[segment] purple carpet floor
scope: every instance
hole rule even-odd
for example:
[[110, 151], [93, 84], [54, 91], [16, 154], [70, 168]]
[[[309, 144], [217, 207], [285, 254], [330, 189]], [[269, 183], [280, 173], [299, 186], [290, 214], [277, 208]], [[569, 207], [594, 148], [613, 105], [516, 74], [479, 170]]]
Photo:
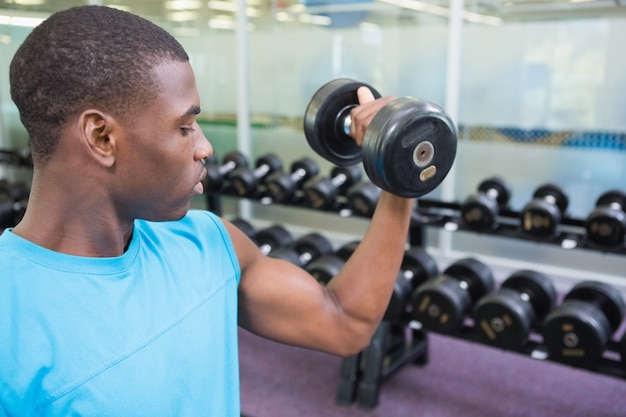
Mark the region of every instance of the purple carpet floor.
[[582, 370], [551, 362], [535, 360], [525, 356], [434, 334], [429, 335], [430, 362], [423, 367], [407, 365], [383, 384], [379, 398], [379, 405], [372, 410], [362, 410], [356, 404], [341, 407], [335, 404], [342, 358], [321, 353], [274, 343], [240, 330], [241, 402], [243, 414], [250, 417], [326, 417], [515, 417], [519, 416], [540, 417], [626, 417], [626, 380]]

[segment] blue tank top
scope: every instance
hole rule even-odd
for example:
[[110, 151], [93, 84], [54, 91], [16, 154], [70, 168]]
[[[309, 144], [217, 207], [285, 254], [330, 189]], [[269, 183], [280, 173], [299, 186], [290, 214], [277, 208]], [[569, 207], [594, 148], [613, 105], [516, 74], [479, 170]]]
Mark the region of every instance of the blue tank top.
[[239, 416], [239, 387], [237, 333], [237, 288], [240, 274], [239, 265], [229, 236], [219, 218], [207, 211], [191, 211], [180, 221], [159, 223], [136, 221], [128, 250], [118, 258], [86, 258], [57, 253], [33, 244], [7, 230], [0, 237], [0, 416], [52, 416], [69, 415], [92, 416]]

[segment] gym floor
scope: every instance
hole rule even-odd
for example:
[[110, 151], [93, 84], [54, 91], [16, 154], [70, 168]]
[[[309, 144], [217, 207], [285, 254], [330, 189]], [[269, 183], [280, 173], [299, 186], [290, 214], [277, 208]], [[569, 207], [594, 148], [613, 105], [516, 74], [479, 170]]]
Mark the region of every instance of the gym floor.
[[521, 416], [544, 417], [623, 417], [626, 413], [626, 380], [574, 368], [552, 362], [540, 361], [515, 353], [475, 344], [445, 336], [429, 334], [429, 363], [423, 367], [411, 365], [405, 367], [383, 384], [378, 405], [374, 410], [362, 410], [355, 404], [347, 407], [335, 405], [341, 359], [330, 355], [274, 343], [240, 330], [241, 393], [243, 414], [248, 417], [281, 417], [285, 416], [346, 417], [506, 417]]

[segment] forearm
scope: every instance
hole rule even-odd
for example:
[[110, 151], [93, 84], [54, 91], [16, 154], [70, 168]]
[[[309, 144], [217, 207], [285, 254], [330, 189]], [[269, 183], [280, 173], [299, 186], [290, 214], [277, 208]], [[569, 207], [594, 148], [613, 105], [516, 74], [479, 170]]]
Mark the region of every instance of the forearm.
[[406, 245], [410, 219], [414, 201], [410, 199], [405, 199], [383, 192], [369, 226], [359, 246], [338, 275], [328, 283], [327, 289], [341, 310], [351, 337], [368, 340], [380, 322], [388, 305], [401, 264]]

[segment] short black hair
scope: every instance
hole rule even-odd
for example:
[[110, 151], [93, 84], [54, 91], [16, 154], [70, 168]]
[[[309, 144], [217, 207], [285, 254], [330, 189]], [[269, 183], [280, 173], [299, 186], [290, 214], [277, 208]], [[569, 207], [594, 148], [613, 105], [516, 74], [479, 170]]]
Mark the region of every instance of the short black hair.
[[118, 9], [102, 6], [79, 6], [55, 13], [34, 29], [19, 48], [10, 63], [10, 82], [11, 96], [19, 111], [20, 118], [28, 133], [34, 162], [44, 164], [54, 152], [57, 146], [62, 126], [72, 117], [91, 107], [98, 108], [120, 117], [131, 115], [138, 105], [155, 96], [157, 92], [152, 69], [164, 60], [186, 62], [190, 59], [181, 44], [165, 30], [144, 18]]

